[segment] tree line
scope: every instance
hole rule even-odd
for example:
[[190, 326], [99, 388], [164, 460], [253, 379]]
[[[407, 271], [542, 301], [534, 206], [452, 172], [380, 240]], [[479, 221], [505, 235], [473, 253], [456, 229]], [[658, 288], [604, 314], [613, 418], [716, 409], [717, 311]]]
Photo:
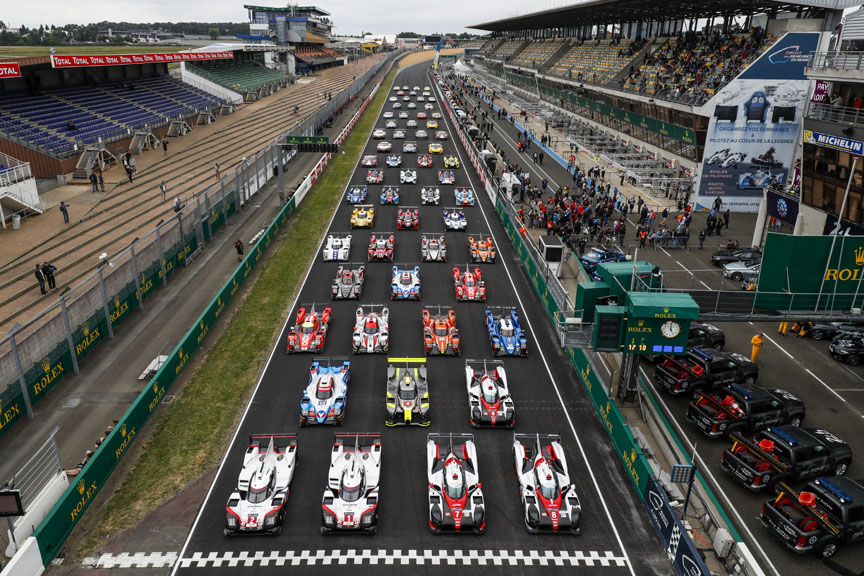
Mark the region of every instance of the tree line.
[[[8, 46], [17, 45], [60, 45], [73, 43], [108, 42], [121, 44], [132, 40], [131, 36], [117, 35], [117, 31], [149, 30], [175, 34], [224, 36], [234, 36], [238, 34], [249, 34], [249, 22], [238, 23], [234, 22], [213, 23], [199, 22], [157, 22], [153, 23], [103, 22], [80, 25], [72, 24], [61, 26], [41, 25], [37, 28], [29, 28], [22, 26], [19, 31], [8, 31], [4, 22], [0, 20], [0, 45]], [[106, 38], [109, 29], [115, 34], [110, 38]]]

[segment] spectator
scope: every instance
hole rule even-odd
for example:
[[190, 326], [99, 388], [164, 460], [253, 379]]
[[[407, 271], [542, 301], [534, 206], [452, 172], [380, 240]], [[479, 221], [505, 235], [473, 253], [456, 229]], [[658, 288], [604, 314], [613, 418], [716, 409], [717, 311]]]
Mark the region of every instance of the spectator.
[[68, 224], [69, 222], [69, 217], [68, 210], [69, 204], [68, 204], [63, 201], [60, 202], [59, 208], [61, 212], [63, 215], [64, 220], [64, 224]]
[[162, 139], [163, 156], [167, 156], [168, 142], [167, 137], [166, 137]]
[[91, 172], [90, 176], [89, 177], [89, 181], [91, 182], [92, 190], [94, 193], [98, 192], [98, 178], [95, 172]]
[[47, 293], [45, 289], [46, 277], [41, 269], [41, 265], [37, 263], [35, 269], [35, 276], [39, 285], [41, 293], [43, 295]]
[[98, 172], [98, 179], [99, 185], [101, 192], [105, 193], [105, 183], [103, 174], [101, 170], [99, 171]]
[[238, 262], [242, 261], [244, 249], [244, 245], [242, 241], [238, 238], [236, 242], [235, 243], [235, 249], [237, 253], [237, 258]]
[[173, 204], [173, 209], [175, 213], [179, 213], [182, 209], [182, 205], [178, 195], [178, 197], [177, 198], [176, 196]]
[[42, 271], [45, 278], [47, 282], [49, 290], [52, 290], [56, 288], [56, 283], [55, 279], [54, 272], [56, 272], [56, 268], [48, 262], [44, 262], [42, 266]]
[[166, 198], [167, 188], [167, 186], [163, 179], [160, 184], [160, 189], [163, 202]]

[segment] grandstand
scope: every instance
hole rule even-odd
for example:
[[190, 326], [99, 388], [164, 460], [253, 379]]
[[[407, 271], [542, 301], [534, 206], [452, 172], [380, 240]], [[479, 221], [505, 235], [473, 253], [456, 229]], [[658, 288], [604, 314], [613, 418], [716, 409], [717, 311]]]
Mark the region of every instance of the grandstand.
[[238, 93], [243, 94], [256, 91], [263, 86], [278, 84], [285, 80], [285, 75], [281, 70], [268, 68], [259, 59], [250, 59], [236, 62], [230, 62], [190, 63], [186, 65], [188, 71]]
[[512, 60], [511, 64], [525, 68], [536, 69], [542, 66], [565, 45], [565, 39], [541, 39], [533, 42], [526, 47], [516, 58]]
[[626, 39], [620, 40], [577, 41], [558, 61], [551, 64], [548, 71], [549, 74], [581, 82], [588, 82], [596, 84], [605, 84], [622, 71], [627, 64], [632, 61], [635, 55], [641, 48], [641, 42]]
[[489, 55], [489, 59], [496, 60], [507, 61], [517, 53], [527, 42], [529, 41], [523, 38], [519, 38], [515, 39], [508, 39], [499, 45], [496, 50]]

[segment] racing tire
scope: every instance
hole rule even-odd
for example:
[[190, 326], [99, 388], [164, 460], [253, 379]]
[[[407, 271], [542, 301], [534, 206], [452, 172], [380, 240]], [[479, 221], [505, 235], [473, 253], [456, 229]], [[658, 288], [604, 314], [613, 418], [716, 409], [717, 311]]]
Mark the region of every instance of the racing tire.
[[267, 534], [274, 537], [280, 535], [282, 531], [282, 529], [281, 518], [279, 523], [277, 525], [272, 531]]
[[837, 550], [837, 540], [832, 536], [826, 536], [819, 541], [814, 548], [814, 552], [824, 559], [833, 557]]
[[848, 469], [849, 461], [838, 462], [835, 467], [834, 474], [836, 476], [842, 476], [847, 473]]
[[795, 416], [790, 420], [789, 424], [795, 427], [800, 427], [801, 423], [801, 417], [799, 416]]
[[364, 529], [364, 533], [371, 536], [376, 534], [378, 529], [377, 524], [374, 524], [373, 526], [365, 530]]
[[852, 355], [847, 359], [847, 363], [850, 365], [856, 366], [860, 364], [861, 362], [861, 356], [857, 355]]
[[736, 272], [731, 275], [731, 279], [736, 282], [740, 282], [743, 278], [743, 274]]
[[299, 420], [299, 426], [302, 427], [306, 427], [308, 424], [308, 422], [306, 418], [301, 417]]
[[321, 526], [320, 529], [320, 533], [325, 536], [332, 534], [332, 530], [329, 529], [323, 526]]
[[823, 330], [819, 329], [813, 329], [809, 334], [810, 338], [814, 340], [821, 340], [825, 338], [825, 334]]

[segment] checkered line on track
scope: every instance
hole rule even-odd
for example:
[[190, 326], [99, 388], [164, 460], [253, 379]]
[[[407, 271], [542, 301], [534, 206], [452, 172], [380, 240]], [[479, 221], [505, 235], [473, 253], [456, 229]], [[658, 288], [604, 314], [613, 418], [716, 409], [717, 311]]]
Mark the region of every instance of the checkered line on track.
[[[256, 551], [194, 553], [190, 556], [179, 560], [180, 567], [187, 568], [254, 567], [282, 566], [391, 565], [470, 566], [612, 567], [626, 567], [626, 560], [610, 551], [603, 552], [516, 550], [421, 550], [348, 550]], [[176, 553], [102, 554], [98, 559], [96, 568], [146, 568], [171, 567], [178, 561]]]

